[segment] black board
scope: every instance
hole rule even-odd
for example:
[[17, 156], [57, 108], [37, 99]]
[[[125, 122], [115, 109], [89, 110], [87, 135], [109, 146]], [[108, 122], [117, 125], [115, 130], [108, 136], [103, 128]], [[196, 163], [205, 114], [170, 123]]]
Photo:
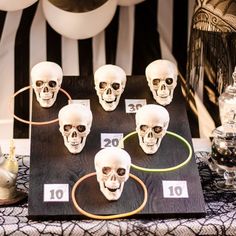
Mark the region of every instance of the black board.
[[[87, 77], [65, 76], [61, 87], [71, 94], [72, 99], [89, 99], [91, 110], [93, 114], [93, 121], [91, 131], [87, 138], [86, 144], [82, 152], [76, 155], [70, 154], [64, 145], [62, 136], [59, 131], [59, 123], [41, 126], [33, 126], [31, 134], [30, 180], [29, 191], [29, 217], [33, 219], [82, 219], [86, 217], [77, 212], [71, 200], [71, 189], [78, 179], [88, 173], [94, 172], [94, 156], [101, 148], [100, 133], [122, 133], [126, 135], [135, 129], [135, 113], [125, 113], [125, 99], [146, 99], [147, 103], [156, 104], [149, 89], [145, 76], [128, 76], [126, 87], [119, 104], [114, 112], [105, 112], [99, 103], [94, 86], [93, 77]], [[133, 218], [160, 217], [199, 217], [205, 215], [205, 205], [197, 166], [193, 157], [188, 164], [180, 169], [171, 172], [153, 173], [146, 173], [131, 168], [131, 172], [143, 180], [148, 189], [148, 201], [144, 209]], [[91, 213], [105, 215], [117, 214], [133, 210], [139, 206], [143, 199], [142, 189], [131, 177], [126, 183], [121, 198], [115, 202], [108, 202], [99, 190], [98, 184], [94, 176], [83, 182], [75, 194], [80, 206]], [[169, 135], [165, 136], [158, 151], [154, 156], [144, 154], [138, 144], [138, 138], [134, 135], [126, 141], [124, 147], [131, 156], [134, 164], [151, 168], [164, 168], [176, 165], [184, 161], [187, 157], [188, 152], [182, 143]], [[181, 91], [180, 84], [178, 83], [172, 103], [166, 107], [170, 114], [170, 122], [168, 130], [183, 136], [192, 146], [190, 131], [185, 108], [185, 103]], [[53, 107], [46, 109], [41, 107], [33, 96], [33, 111], [32, 120], [37, 121], [55, 120], [61, 107], [67, 104], [67, 100], [64, 94], [60, 92]], [[62, 202], [44, 201], [44, 191], [45, 184], [67, 184], [69, 188], [69, 201]], [[188, 197], [180, 198], [167, 198], [163, 196], [163, 181], [185, 181], [187, 185]]]

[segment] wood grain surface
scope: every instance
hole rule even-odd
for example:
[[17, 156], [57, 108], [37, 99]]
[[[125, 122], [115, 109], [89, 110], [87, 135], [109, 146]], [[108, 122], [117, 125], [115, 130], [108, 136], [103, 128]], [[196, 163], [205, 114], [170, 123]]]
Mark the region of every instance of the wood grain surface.
[[[93, 114], [93, 121], [91, 131], [87, 138], [85, 147], [81, 153], [74, 155], [69, 153], [63, 142], [63, 139], [59, 131], [59, 123], [49, 125], [32, 127], [31, 143], [30, 176], [29, 203], [29, 218], [35, 218], [48, 219], [52, 218], [59, 219], [70, 219], [68, 218], [80, 219], [85, 217], [75, 210], [71, 200], [71, 195], [69, 202], [43, 202], [43, 190], [44, 184], [69, 184], [69, 190], [70, 194], [74, 184], [79, 178], [88, 173], [95, 171], [94, 164], [94, 156], [100, 149], [100, 133], [122, 133], [125, 135], [135, 130], [135, 114], [125, 112], [125, 99], [146, 99], [148, 103], [156, 104], [149, 89], [147, 82], [144, 76], [136, 76], [128, 77], [126, 87], [119, 104], [115, 111], [111, 112], [105, 112], [98, 101], [92, 77], [84, 77], [64, 76], [62, 87], [69, 93], [73, 99], [89, 99], [91, 110]], [[143, 211], [133, 217], [139, 217], [143, 218], [152, 217], [168, 217], [183, 216], [196, 217], [205, 215], [205, 205], [197, 166], [193, 157], [187, 165], [175, 171], [164, 173], [145, 173], [131, 168], [131, 172], [143, 180], [147, 187], [148, 191], [148, 202]], [[126, 182], [121, 198], [115, 202], [111, 202], [107, 201], [100, 191], [95, 177], [92, 177], [81, 184], [76, 194], [80, 207], [92, 213], [105, 215], [116, 214], [131, 211], [138, 207], [141, 203], [143, 199], [143, 193], [141, 188], [134, 180], [130, 179]], [[126, 141], [124, 148], [131, 155], [132, 163], [149, 168], [164, 168], [177, 165], [182, 162], [187, 158], [188, 152], [181, 142], [167, 134], [162, 141], [161, 146], [155, 155], [146, 155], [139, 146], [137, 136], [133, 136]], [[174, 93], [174, 98], [171, 104], [166, 107], [170, 114], [170, 122], [168, 130], [183, 136], [192, 145], [190, 132], [185, 108], [185, 104], [179, 83]], [[43, 121], [56, 118], [61, 107], [67, 104], [66, 97], [60, 92], [55, 104], [49, 109], [41, 108], [34, 97], [33, 102], [33, 121]], [[188, 194], [189, 198], [163, 198], [162, 180], [174, 180], [187, 181]]]

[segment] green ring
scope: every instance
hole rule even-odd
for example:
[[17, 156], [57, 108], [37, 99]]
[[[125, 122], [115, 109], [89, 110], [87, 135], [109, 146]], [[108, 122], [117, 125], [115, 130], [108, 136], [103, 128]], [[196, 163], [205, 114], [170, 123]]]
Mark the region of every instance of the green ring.
[[[175, 133], [170, 131], [166, 131], [167, 134], [173, 136], [183, 142], [187, 148], [189, 152], [187, 159], [181, 163], [175, 166], [171, 167], [158, 169], [154, 168], [147, 168], [141, 167], [137, 165], [135, 165], [131, 163], [131, 167], [132, 167], [135, 169], [146, 172], [164, 172], [173, 171], [178, 169], [182, 167], [187, 164], [190, 160], [192, 156], [193, 153], [192, 148], [188, 141], [186, 139], [179, 135]], [[137, 134], [137, 131], [134, 131], [125, 136], [124, 138], [120, 140], [120, 142], [119, 146], [121, 146], [122, 142], [123, 142], [130, 137], [135, 134]]]

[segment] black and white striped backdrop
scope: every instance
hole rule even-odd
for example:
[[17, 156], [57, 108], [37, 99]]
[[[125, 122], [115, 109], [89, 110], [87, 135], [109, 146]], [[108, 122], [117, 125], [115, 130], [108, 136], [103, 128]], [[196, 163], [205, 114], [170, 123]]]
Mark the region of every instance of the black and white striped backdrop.
[[[49, 60], [58, 63], [62, 68], [65, 75], [90, 75], [100, 66], [108, 63], [115, 64], [122, 67], [126, 71], [127, 75], [133, 75], [144, 74], [145, 68], [151, 61], [162, 58], [168, 59], [174, 61], [178, 61], [178, 66], [180, 71], [185, 74], [186, 69], [188, 34], [188, 30], [190, 26], [194, 0], [146, 0], [138, 4], [131, 6], [118, 6], [115, 14], [112, 20], [105, 30], [91, 38], [80, 40], [70, 39], [62, 36], [52, 29], [45, 19], [40, 0], [23, 10], [11, 11], [0, 11], [0, 77], [1, 81], [0, 92], [0, 138], [6, 138], [10, 137], [19, 138], [27, 138], [29, 135], [29, 127], [21, 123], [14, 121], [14, 130], [12, 115], [9, 109], [9, 96], [21, 88], [30, 84], [29, 72], [33, 65], [41, 61]], [[22, 118], [28, 119], [29, 115], [29, 95], [26, 94], [22, 99], [16, 99], [14, 111], [21, 114]]]

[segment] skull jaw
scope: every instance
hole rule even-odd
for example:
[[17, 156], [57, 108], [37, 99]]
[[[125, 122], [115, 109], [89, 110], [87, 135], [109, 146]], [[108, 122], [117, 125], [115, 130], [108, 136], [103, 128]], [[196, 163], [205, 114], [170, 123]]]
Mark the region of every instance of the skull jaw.
[[156, 141], [157, 142], [149, 142], [145, 140], [144, 139], [144, 138], [139, 135], [139, 144], [143, 151], [147, 154], [155, 154], [157, 151], [159, 147], [161, 142], [161, 138], [157, 138]]
[[49, 108], [49, 107], [53, 106], [54, 102], [55, 103], [57, 95], [55, 92], [49, 93], [48, 94], [40, 93], [36, 92], [36, 98], [39, 103], [41, 107], [45, 108]]
[[83, 149], [85, 145], [86, 139], [85, 137], [79, 138], [76, 140], [68, 140], [67, 136], [63, 136], [64, 138], [64, 144], [67, 148], [69, 152], [73, 154], [77, 154], [81, 152]]
[[100, 190], [106, 198], [106, 199], [110, 201], [114, 201], [119, 199], [123, 191], [124, 183], [125, 182], [120, 183], [118, 187], [110, 186], [106, 182], [102, 181], [99, 181]]
[[152, 90], [152, 92], [153, 96], [157, 103], [164, 106], [170, 104], [172, 102], [173, 96], [173, 91], [169, 90], [168, 91], [168, 92], [163, 93], [157, 91], [159, 90]]
[[112, 98], [105, 98], [104, 96], [100, 95], [99, 98], [99, 102], [105, 111], [114, 111], [118, 105], [119, 101], [119, 96], [115, 96], [111, 99]]

